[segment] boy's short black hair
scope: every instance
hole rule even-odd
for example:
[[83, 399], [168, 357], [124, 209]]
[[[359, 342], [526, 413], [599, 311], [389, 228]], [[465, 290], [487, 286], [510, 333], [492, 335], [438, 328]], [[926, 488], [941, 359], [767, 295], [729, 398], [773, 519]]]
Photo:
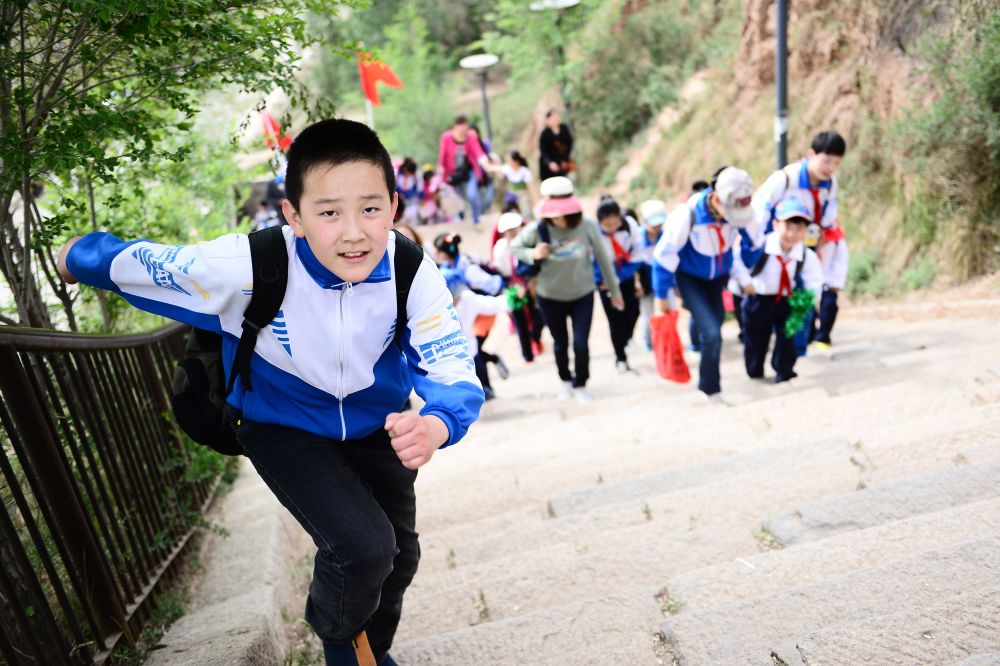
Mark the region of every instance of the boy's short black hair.
[[705, 180], [700, 179], [694, 181], [691, 185], [691, 192], [696, 193], [700, 192], [706, 189], [710, 186], [709, 182]]
[[812, 222], [810, 220], [804, 217], [800, 216], [794, 216], [783, 220], [779, 220], [789, 224], [793, 224], [807, 226]]
[[824, 154], [842, 157], [846, 152], [846, 143], [843, 137], [834, 130], [819, 132], [812, 140], [811, 149], [817, 154]]
[[313, 168], [320, 165], [337, 166], [352, 162], [368, 162], [377, 166], [382, 170], [390, 199], [396, 188], [394, 171], [390, 156], [374, 131], [363, 123], [345, 119], [327, 119], [313, 124], [299, 133], [288, 150], [285, 183], [286, 196], [295, 210], [299, 210], [305, 175]]

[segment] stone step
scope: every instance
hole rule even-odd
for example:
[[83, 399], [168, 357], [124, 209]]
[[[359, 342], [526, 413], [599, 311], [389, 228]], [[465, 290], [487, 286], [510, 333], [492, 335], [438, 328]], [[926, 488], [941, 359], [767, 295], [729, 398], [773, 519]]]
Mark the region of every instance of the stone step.
[[994, 666], [1000, 662], [1000, 614], [1000, 587], [995, 581], [983, 588], [972, 588], [919, 609], [907, 609], [858, 621], [845, 623], [809, 634], [797, 641], [793, 652], [785, 648], [774, 652], [788, 664], [807, 664], [861, 663], [884, 664], [944, 663], [960, 659], [962, 664], [989, 664]]
[[852, 532], [706, 567], [675, 576], [666, 583], [667, 594], [686, 612], [702, 610], [724, 603], [745, 600], [771, 593], [815, 583], [828, 578], [875, 566], [912, 554], [948, 546], [987, 534], [1000, 534], [1000, 499], [990, 499]]
[[663, 535], [643, 541], [629, 541], [602, 550], [568, 549], [544, 559], [532, 557], [520, 562], [512, 561], [504, 575], [476, 580], [465, 577], [442, 588], [421, 587], [407, 591], [407, 607], [414, 615], [422, 617], [421, 631], [427, 634], [436, 634], [482, 622], [491, 622], [583, 599], [599, 597], [624, 589], [649, 585], [677, 573], [713, 562], [756, 553], [759, 546], [748, 527], [737, 525], [711, 527], [676, 535]]
[[620, 640], [606, 645], [581, 648], [538, 662], [541, 666], [565, 666], [569, 664], [576, 666], [606, 666], [610, 665], [631, 666], [661, 666], [669, 662], [664, 660], [666, 649], [660, 640], [658, 632], [642, 631], [638, 630], [622, 636]]
[[993, 497], [1000, 495], [1000, 460], [946, 470], [926, 476], [906, 479], [869, 488], [850, 494], [818, 500], [779, 514], [764, 521], [763, 527], [782, 543], [788, 545], [825, 537], [849, 530], [856, 530]]
[[548, 500], [549, 514], [558, 517], [582, 513], [610, 504], [641, 500], [651, 495], [661, 494], [700, 485], [727, 477], [747, 475], [766, 470], [799, 465], [818, 458], [835, 457], [849, 458], [853, 452], [851, 444], [843, 439], [831, 438], [808, 443], [754, 450], [734, 456], [720, 458], [698, 465], [668, 470], [631, 479], [627, 481], [602, 485], [597, 487], [554, 495]]
[[[494, 465], [492, 459], [483, 460], [477, 452], [470, 452], [468, 459], [452, 463], [443, 455], [439, 457], [445, 470], [428, 470], [418, 483], [420, 528], [424, 533], [484, 518], [497, 510], [524, 507], [543, 500], [550, 494], [597, 486], [602, 483], [628, 477], [646, 470], [678, 467], [706, 462], [721, 455], [729, 455], [763, 446], [786, 444], [790, 440], [778, 432], [770, 432], [762, 437], [754, 435], [749, 427], [741, 425], [712, 424], [715, 434], [702, 437], [686, 434], [660, 439], [620, 439], [615, 446], [579, 444], [581, 455], [568, 456], [566, 447], [552, 459], [532, 459], [521, 461], [523, 456], [511, 454], [521, 466], [514, 470], [512, 461]], [[952, 427], [924, 405], [908, 404], [913, 411], [905, 410], [906, 426], [901, 427], [893, 421], [882, 420], [878, 426], [864, 431], [864, 441], [892, 440], [909, 441], [924, 434], [945, 437]], [[993, 414], [1000, 415], [1000, 406], [980, 407], [949, 407], [949, 415], [958, 428], [964, 423], [976, 423]], [[483, 484], [471, 468], [481, 468], [485, 466], [491, 470], [490, 484]], [[802, 438], [814, 438], [819, 425], [814, 430], [803, 424], [800, 428]]]
[[662, 616], [652, 587], [618, 591], [612, 595], [554, 607], [509, 619], [480, 625], [443, 634], [398, 643], [393, 648], [393, 656], [400, 663], [409, 666], [467, 666], [473, 664], [488, 664], [492, 666], [520, 666], [524, 664], [560, 663], [559, 659], [571, 652], [597, 651], [608, 645], [622, 645], [634, 640], [640, 634], [654, 631]]
[[995, 652], [983, 653], [969, 657], [958, 662], [956, 662], [956, 666], [997, 666], [1000, 662], [1000, 646]]
[[[771, 651], [787, 650], [786, 646], [803, 636], [843, 622], [879, 617], [894, 608], [927, 609], [945, 597], [995, 585], [1000, 571], [1000, 560], [996, 556], [1000, 538], [995, 536], [903, 558], [874, 568], [832, 578], [822, 582], [740, 602], [728, 603], [689, 613], [682, 612], [662, 622], [662, 630], [681, 664], [721, 663], [734, 664], [772, 664]], [[981, 613], [972, 608], [972, 622]]]
[[452, 550], [454, 544], [480, 539], [485, 536], [504, 532], [513, 528], [528, 529], [533, 525], [539, 525], [549, 518], [543, 505], [528, 505], [504, 513], [489, 515], [483, 518], [436, 530], [425, 529], [422, 500], [419, 489], [417, 495], [417, 530], [420, 535], [421, 554], [420, 567], [421, 572], [446, 570], [455, 567], [454, 556]]

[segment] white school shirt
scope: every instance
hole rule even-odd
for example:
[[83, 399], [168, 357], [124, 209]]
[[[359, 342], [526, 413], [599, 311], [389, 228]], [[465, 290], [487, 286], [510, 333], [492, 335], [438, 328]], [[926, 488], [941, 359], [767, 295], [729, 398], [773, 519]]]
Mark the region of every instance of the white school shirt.
[[752, 197], [751, 205], [754, 211], [756, 222], [764, 229], [770, 219], [772, 210], [784, 198], [794, 198], [801, 202], [807, 210], [813, 212], [814, 218], [824, 229], [834, 225], [839, 218], [837, 202], [838, 184], [836, 176], [817, 186], [821, 208], [820, 215], [814, 210], [815, 204], [806, 167], [805, 160], [788, 165], [772, 173]]
[[765, 236], [764, 253], [769, 257], [758, 276], [751, 277], [750, 273], [753, 267], [744, 266], [740, 252], [735, 252], [732, 273], [741, 287], [752, 284], [757, 295], [777, 295], [780, 287], [782, 264], [776, 257], [783, 257], [787, 261], [790, 283], [794, 290], [796, 278], [796, 269], [798, 262], [802, 261], [802, 279], [804, 288], [818, 294], [823, 286], [823, 271], [818, 257], [801, 242], [795, 245], [787, 254], [782, 251], [777, 233], [773, 232]]

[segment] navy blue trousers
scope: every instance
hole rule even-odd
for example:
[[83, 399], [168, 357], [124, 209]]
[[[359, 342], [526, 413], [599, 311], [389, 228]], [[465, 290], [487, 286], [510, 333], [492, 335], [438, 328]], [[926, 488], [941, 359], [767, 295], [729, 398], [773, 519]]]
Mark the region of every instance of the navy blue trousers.
[[764, 363], [770, 344], [772, 333], [775, 337], [775, 345], [770, 364], [776, 373], [776, 382], [788, 381], [797, 375], [793, 370], [797, 357], [794, 339], [785, 336], [783, 328], [790, 313], [789, 302], [785, 297], [776, 302], [774, 295], [751, 295], [743, 298], [744, 356], [746, 371], [751, 378], [760, 378], [764, 376]]
[[820, 300], [818, 316], [814, 320], [816, 323], [814, 331], [813, 340], [829, 344], [831, 343], [831, 333], [839, 310], [838, 301], [838, 292], [832, 291], [828, 289], [824, 289]]
[[[562, 381], [571, 381], [574, 387], [585, 387], [589, 378], [589, 335], [592, 322], [594, 305], [594, 294], [591, 292], [579, 299], [572, 301], [560, 301], [538, 296], [539, 306], [553, 339], [553, 350], [559, 376]], [[567, 319], [572, 322], [572, 346], [574, 354], [574, 371], [570, 371], [569, 354], [570, 341]]]
[[721, 327], [724, 320], [724, 307], [722, 299], [722, 292], [730, 276], [726, 275], [707, 281], [678, 271], [675, 275], [676, 285], [681, 295], [685, 309], [689, 310], [695, 325], [700, 352], [699, 377], [699, 389], [708, 396], [721, 392], [720, 367], [721, 348], [722, 344]]

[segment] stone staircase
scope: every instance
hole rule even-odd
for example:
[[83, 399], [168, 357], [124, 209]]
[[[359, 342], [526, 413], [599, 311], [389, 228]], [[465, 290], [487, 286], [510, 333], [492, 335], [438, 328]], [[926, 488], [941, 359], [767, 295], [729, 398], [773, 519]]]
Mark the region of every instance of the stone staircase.
[[401, 664], [766, 664], [917, 663], [1000, 664], [1000, 335], [1000, 327], [970, 307], [949, 311], [943, 302], [932, 320], [846, 311], [832, 349], [800, 360], [795, 381], [778, 386], [745, 378], [733, 324], [726, 324], [722, 374], [726, 407], [709, 406], [692, 385], [676, 386], [657, 379], [649, 354], [632, 352], [633, 375], [615, 375], [603, 313], [596, 312], [592, 339], [593, 405], [556, 401], [558, 383], [549, 352], [532, 366], [520, 366], [515, 341], [500, 321], [486, 347], [506, 357], [514, 376], [494, 383], [497, 394], [463, 443], [438, 453], [418, 478], [418, 522], [423, 550], [422, 566], [408, 594], [392, 655]]

